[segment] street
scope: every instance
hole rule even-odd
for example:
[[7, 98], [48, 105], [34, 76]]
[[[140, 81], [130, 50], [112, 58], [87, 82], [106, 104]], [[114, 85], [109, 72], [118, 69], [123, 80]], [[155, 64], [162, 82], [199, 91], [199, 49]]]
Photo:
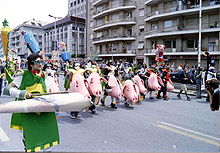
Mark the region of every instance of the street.
[[[220, 112], [210, 112], [209, 105], [204, 98], [198, 100], [191, 96], [192, 100], [190, 102], [186, 100], [185, 95], [182, 95], [182, 100], [178, 99], [174, 93], [171, 92], [169, 101], [157, 100], [155, 99], [151, 100], [147, 98], [139, 104], [133, 106], [133, 108], [127, 108], [123, 106], [123, 103], [118, 104], [118, 109], [115, 110], [108, 107], [109, 99], [107, 99], [106, 107], [98, 106], [96, 116], [88, 112], [81, 112], [81, 119], [71, 119], [68, 113], [62, 113], [62, 117], [58, 121], [60, 136], [60, 145], [53, 147], [51, 151], [84, 152], [220, 152], [220, 132], [219, 130], [220, 124], [219, 120], [220, 116]], [[9, 128], [10, 124], [10, 118], [11, 114], [0, 114], [0, 151], [23, 151], [22, 136], [22, 132], [17, 131]], [[3, 96], [1, 98], [1, 102], [9, 101], [13, 99]]]

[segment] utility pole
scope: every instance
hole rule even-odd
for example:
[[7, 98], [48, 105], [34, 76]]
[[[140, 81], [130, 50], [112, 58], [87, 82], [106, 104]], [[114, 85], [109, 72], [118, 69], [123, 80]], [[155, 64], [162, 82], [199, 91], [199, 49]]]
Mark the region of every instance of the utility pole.
[[202, 33], [201, 35], [202, 23], [202, 0], [200, 0], [200, 4], [199, 15], [199, 35], [198, 50], [198, 67], [202, 66], [201, 65], [201, 42], [202, 44], [201, 40], [201, 37]]

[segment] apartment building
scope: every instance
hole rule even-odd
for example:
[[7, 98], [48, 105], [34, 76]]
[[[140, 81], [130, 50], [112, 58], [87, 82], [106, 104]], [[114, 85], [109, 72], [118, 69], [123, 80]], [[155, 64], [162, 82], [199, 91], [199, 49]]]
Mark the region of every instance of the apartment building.
[[55, 22], [43, 26], [44, 33], [43, 38], [43, 50], [45, 50], [46, 54], [46, 56], [50, 59], [53, 51], [65, 51], [63, 50], [59, 50], [58, 46], [58, 42], [64, 42], [66, 45], [66, 51], [72, 52], [71, 53], [72, 57], [80, 57], [84, 58], [86, 53], [85, 46], [85, 19], [71, 16], [67, 16]]
[[87, 4], [86, 6], [88, 0], [68, 0], [68, 16], [74, 16], [82, 18], [86, 19], [84, 18], [86, 18], [87, 6]]
[[[154, 61], [154, 55], [155, 49], [157, 44], [164, 44], [166, 47], [165, 57], [165, 61], [170, 63], [174, 62], [178, 64], [186, 63], [192, 65], [197, 65], [198, 56], [197, 56], [199, 44], [199, 15], [200, 5], [199, 0], [184, 0], [186, 1], [181, 0], [177, 1], [178, 0], [146, 0], [145, 3], [145, 12], [146, 10], [145, 19], [145, 25], [146, 29], [145, 36], [146, 51], [145, 55], [150, 64]], [[220, 48], [220, 1], [214, 0], [204, 0], [202, 1], [201, 36], [201, 48], [202, 52], [207, 51], [211, 54], [213, 59], [215, 59], [217, 67], [219, 70]], [[204, 57], [202, 56], [201, 66], [205, 66], [206, 61]]]
[[[142, 63], [153, 64], [155, 57], [156, 44], [163, 44], [167, 47], [164, 54], [165, 62], [183, 64], [187, 63], [191, 65], [197, 64], [198, 55], [197, 57], [199, 42], [199, 15], [200, 7], [199, 0], [135, 0], [90, 0], [88, 6], [88, 37], [87, 41], [89, 46], [88, 50], [91, 56], [94, 55], [103, 60], [114, 59], [112, 60], [123, 59], [135, 63]], [[209, 51], [213, 59], [216, 60], [217, 67], [219, 70], [220, 44], [220, 4], [219, 0], [202, 0], [202, 19], [201, 17], [202, 24], [201, 35], [202, 33], [201, 46], [202, 51]], [[205, 66], [205, 61], [202, 56], [202, 66]]]
[[21, 57], [21, 58], [25, 58], [27, 57], [29, 53], [29, 49], [27, 47], [24, 42], [25, 42], [22, 34], [20, 33], [23, 31], [29, 32], [30, 30], [33, 34], [33, 35], [39, 44], [40, 50], [42, 50], [43, 31], [42, 27], [47, 23], [44, 22], [35, 20], [34, 18], [33, 20], [29, 20], [24, 22], [20, 25], [13, 29], [14, 30], [10, 32], [9, 41], [9, 45], [10, 49], [15, 49], [17, 51], [17, 55]]

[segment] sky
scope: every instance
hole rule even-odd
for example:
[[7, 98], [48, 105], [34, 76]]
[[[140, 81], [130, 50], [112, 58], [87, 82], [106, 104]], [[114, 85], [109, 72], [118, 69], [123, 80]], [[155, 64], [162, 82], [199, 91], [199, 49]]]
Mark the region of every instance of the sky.
[[0, 29], [3, 27], [2, 23], [5, 18], [6, 18], [9, 23], [9, 27], [12, 29], [23, 23], [24, 21], [31, 20], [33, 19], [50, 23], [50, 22], [54, 22], [54, 19], [48, 16], [50, 14], [54, 16], [60, 17], [64, 17], [67, 15], [68, 11], [68, 0], [0, 0]]

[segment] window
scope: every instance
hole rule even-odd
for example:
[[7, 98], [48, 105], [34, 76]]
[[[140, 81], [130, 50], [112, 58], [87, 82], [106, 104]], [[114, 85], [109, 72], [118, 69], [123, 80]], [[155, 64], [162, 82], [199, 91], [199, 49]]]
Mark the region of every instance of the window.
[[76, 1], [74, 1], [74, 6], [76, 6]]
[[217, 14], [212, 14], [214, 15], [210, 15], [209, 18], [209, 24], [210, 28], [215, 28], [219, 27], [219, 15]]
[[112, 51], [114, 52], [118, 51], [119, 47], [119, 44], [117, 43], [113, 43], [112, 46]]
[[127, 15], [128, 18], [132, 18], [132, 12], [128, 12]]
[[157, 41], [151, 41], [151, 46], [152, 48], [150, 49], [156, 49], [157, 45]]
[[73, 3], [70, 3], [70, 7], [73, 7]]
[[186, 28], [188, 29], [192, 28], [190, 29], [194, 28], [197, 28], [199, 23], [199, 22], [198, 18], [194, 18], [196, 17], [192, 18], [187, 18], [186, 21]]
[[90, 22], [90, 27], [93, 27], [93, 21]]
[[103, 36], [102, 32], [97, 32], [97, 38], [102, 37]]
[[132, 28], [128, 28], [127, 31], [128, 36], [132, 36]]
[[140, 41], [142, 42], [139, 42], [138, 47], [138, 49], [144, 49], [144, 41]]
[[112, 20], [116, 20], [119, 19], [119, 14], [113, 14], [111, 17]]
[[152, 23], [151, 26], [151, 30], [157, 30], [158, 28], [158, 27], [156, 23]]
[[191, 39], [187, 40], [187, 48], [198, 48], [198, 41], [194, 39]]
[[128, 53], [131, 53], [132, 49], [132, 43], [127, 43], [127, 49]]
[[145, 16], [144, 15], [144, 9], [139, 9], [139, 17]]
[[168, 21], [164, 21], [164, 28], [168, 28], [172, 27], [172, 20], [166, 20]]
[[78, 5], [80, 2], [80, 0], [78, 0]]
[[144, 32], [144, 25], [140, 25], [139, 28], [140, 32]]
[[114, 28], [116, 29], [111, 29], [111, 34], [113, 35], [117, 35], [118, 31], [118, 28]]
[[208, 51], [214, 51], [218, 50], [218, 37], [209, 37], [208, 40], [208, 49], [209, 47]]
[[166, 47], [167, 48], [176, 48], [176, 41], [174, 40], [164, 40], [164, 44]]

